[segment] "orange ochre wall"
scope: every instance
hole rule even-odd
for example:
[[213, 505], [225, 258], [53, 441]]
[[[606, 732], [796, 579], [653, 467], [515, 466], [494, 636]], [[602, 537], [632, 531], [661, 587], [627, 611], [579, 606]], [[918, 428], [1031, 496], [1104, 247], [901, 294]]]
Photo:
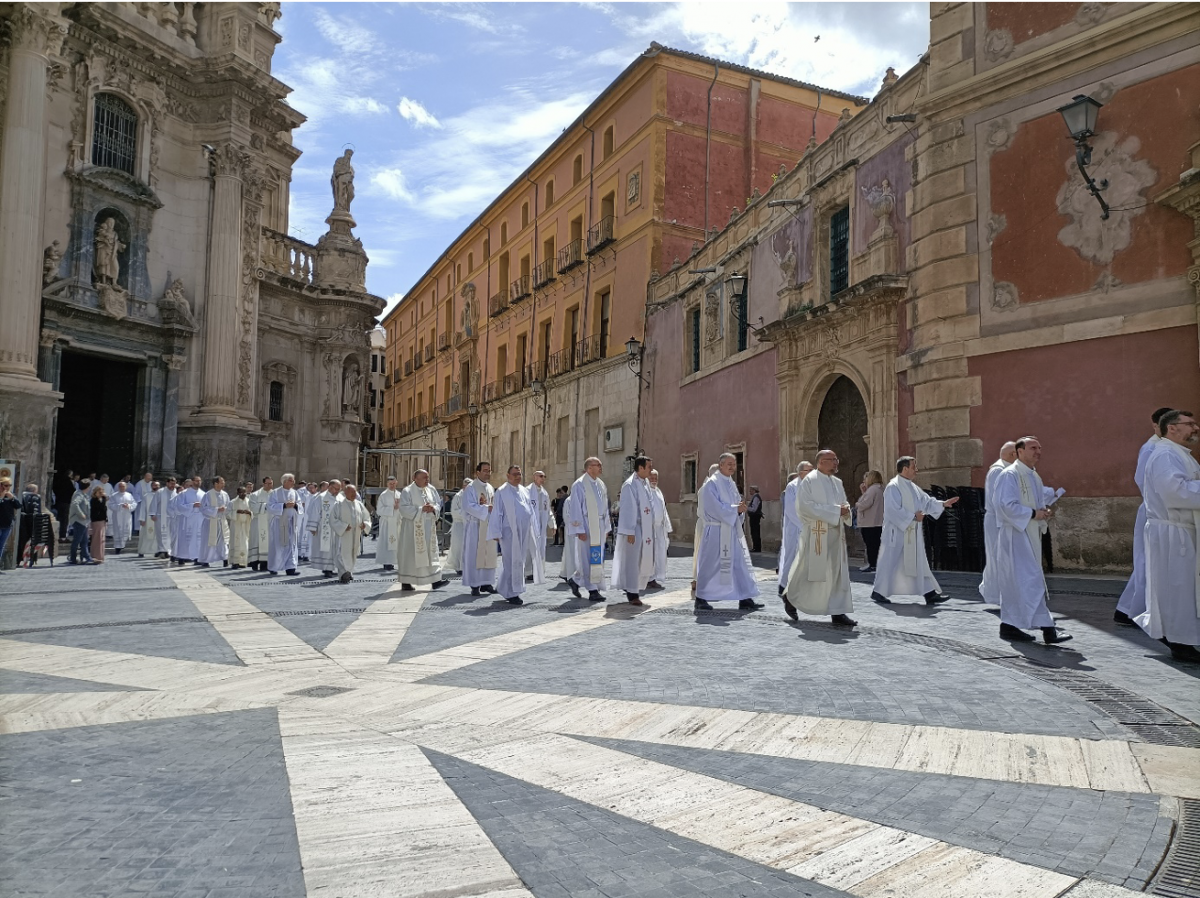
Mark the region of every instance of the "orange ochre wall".
[[1009, 30], [1015, 46], [1074, 21], [1083, 3], [1066, 2], [1001, 2], [987, 4], [986, 23], [988, 30]]
[[1039, 470], [1048, 485], [1066, 488], [1068, 495], [1079, 497], [1136, 496], [1133, 475], [1138, 449], [1151, 434], [1150, 415], [1158, 406], [1200, 407], [1200, 374], [1197, 327], [1187, 326], [971, 357], [968, 374], [982, 378], [982, 404], [971, 410], [971, 433], [983, 442], [984, 466], [973, 471], [973, 485], [982, 487], [987, 467], [995, 459], [1003, 441], [1035, 434], [1045, 450]]

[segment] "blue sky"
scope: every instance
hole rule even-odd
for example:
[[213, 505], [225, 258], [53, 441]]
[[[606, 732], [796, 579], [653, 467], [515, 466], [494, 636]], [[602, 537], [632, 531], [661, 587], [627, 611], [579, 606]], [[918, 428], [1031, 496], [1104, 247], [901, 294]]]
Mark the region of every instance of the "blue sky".
[[332, 202], [328, 180], [333, 162], [347, 144], [354, 148], [357, 232], [369, 256], [368, 289], [395, 304], [446, 247], [652, 40], [863, 96], [873, 96], [888, 65], [903, 73], [924, 53], [928, 42], [927, 3], [757, 3], [753, 2], [609, 3], [287, 3], [276, 26], [285, 38], [275, 52], [273, 74], [295, 89], [288, 102], [309, 118], [293, 135], [303, 154], [292, 172], [290, 226], [293, 235], [312, 243], [323, 233]]

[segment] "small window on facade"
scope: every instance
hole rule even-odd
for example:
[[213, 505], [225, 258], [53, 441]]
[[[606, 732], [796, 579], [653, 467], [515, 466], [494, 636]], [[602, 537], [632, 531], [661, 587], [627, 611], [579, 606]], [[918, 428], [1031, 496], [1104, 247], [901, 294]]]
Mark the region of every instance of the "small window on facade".
[[613, 126], [609, 126], [604, 132], [603, 137], [602, 159], [606, 159], [613, 153], [614, 147], [614, 130]]
[[545, 192], [545, 202], [544, 204], [545, 208], [549, 208], [554, 202], [555, 188], [554, 180], [547, 181]]
[[749, 330], [748, 317], [748, 288], [743, 291], [735, 306], [736, 318], [737, 352], [745, 351], [748, 347], [748, 334]]
[[501, 246], [503, 246], [507, 243], [508, 239], [508, 234], [507, 223], [505, 222], [500, 225], [500, 238]]
[[270, 421], [282, 422], [283, 418], [283, 397], [284, 391], [283, 384], [278, 381], [271, 381], [269, 388], [269, 404], [268, 417]]
[[522, 228], [527, 227], [529, 223], [529, 204], [527, 202], [522, 205], [521, 216], [521, 224]]
[[700, 341], [701, 325], [701, 311], [698, 306], [691, 311], [691, 349], [690, 358], [691, 364], [690, 369], [692, 373], [698, 372], [700, 369], [701, 355], [700, 350], [701, 345]]
[[119, 97], [112, 94], [102, 93], [95, 96], [92, 156], [92, 164], [103, 167], [117, 169], [131, 175], [135, 173], [137, 125], [137, 115], [131, 106]]
[[386, 356], [380, 356], [380, 374], [387, 374], [386, 367]]
[[371, 369], [372, 373], [378, 373], [378, 366], [379, 358], [377, 354], [372, 353], [371, 358]]
[[469, 273], [475, 269], [473, 252], [468, 254], [467, 271]]
[[849, 237], [849, 207], [847, 206], [834, 213], [830, 220], [830, 296], [837, 294], [848, 287], [849, 268], [848, 263]]
[[692, 495], [696, 493], [697, 485], [696, 481], [697, 477], [697, 462], [693, 459], [684, 462], [683, 471], [682, 493], [686, 495]]
[[573, 161], [572, 178], [572, 185], [578, 184], [582, 180], [583, 166], [583, 159], [582, 154], [578, 154]]

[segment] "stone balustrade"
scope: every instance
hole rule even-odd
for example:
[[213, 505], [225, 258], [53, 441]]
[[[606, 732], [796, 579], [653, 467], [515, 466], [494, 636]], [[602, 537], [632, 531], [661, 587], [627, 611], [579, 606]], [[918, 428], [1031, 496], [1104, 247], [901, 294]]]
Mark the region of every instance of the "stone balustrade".
[[276, 274], [307, 284], [313, 283], [317, 247], [266, 227], [262, 227], [261, 257], [263, 266]]

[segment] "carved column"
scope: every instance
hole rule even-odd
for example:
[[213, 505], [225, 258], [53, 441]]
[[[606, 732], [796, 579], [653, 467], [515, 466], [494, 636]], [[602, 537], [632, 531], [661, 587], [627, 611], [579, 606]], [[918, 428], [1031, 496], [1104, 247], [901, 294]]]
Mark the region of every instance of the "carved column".
[[180, 373], [186, 362], [185, 356], [178, 354], [162, 356], [162, 360], [166, 367], [163, 398], [161, 456], [160, 466], [163, 477], [183, 473], [176, 470], [176, 461], [178, 437], [179, 394], [180, 386]]
[[244, 150], [230, 142], [221, 146], [214, 155], [214, 180], [210, 251], [204, 319], [205, 348], [200, 413], [235, 416], [237, 389], [239, 342], [239, 290], [241, 283], [241, 209], [242, 175], [248, 159]]
[[8, 86], [0, 154], [0, 304], [4, 309], [4, 325], [0, 330], [0, 374], [35, 380], [39, 338], [43, 257], [41, 243], [44, 204], [45, 145], [44, 138], [47, 98], [46, 79], [49, 54], [58, 52], [66, 29], [28, 6], [18, 6], [6, 23], [9, 52]]

